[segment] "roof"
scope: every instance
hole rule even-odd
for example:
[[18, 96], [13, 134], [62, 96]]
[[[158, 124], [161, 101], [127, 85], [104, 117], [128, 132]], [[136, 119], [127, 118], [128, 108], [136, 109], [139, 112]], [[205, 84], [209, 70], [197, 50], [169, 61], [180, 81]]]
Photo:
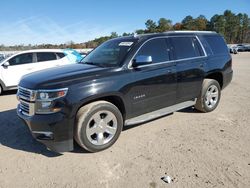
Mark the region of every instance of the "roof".
[[30, 50], [23, 51], [20, 53], [24, 53], [31, 52], [31, 53], [38, 52], [63, 52], [62, 49], [34, 49]]
[[212, 31], [191, 31], [188, 30], [184, 31], [169, 31], [161, 33], [150, 33], [142, 34], [136, 35], [138, 34], [127, 36], [118, 37], [110, 40], [129, 39], [127, 40], [131, 39], [135, 39], [144, 40], [155, 37], [168, 36], [173, 36], [186, 34], [185, 35], [199, 34], [203, 35], [201, 34], [211, 34], [213, 35], [218, 34], [216, 32]]
[[189, 34], [187, 35], [194, 34], [217, 34], [216, 32], [212, 31], [195, 31], [184, 30], [180, 31], [169, 31], [161, 33], [150, 33], [138, 35], [133, 36], [135, 37], [139, 37], [137, 38], [145, 37], [149, 37], [147, 38], [158, 36], [174, 35], [178, 35]]

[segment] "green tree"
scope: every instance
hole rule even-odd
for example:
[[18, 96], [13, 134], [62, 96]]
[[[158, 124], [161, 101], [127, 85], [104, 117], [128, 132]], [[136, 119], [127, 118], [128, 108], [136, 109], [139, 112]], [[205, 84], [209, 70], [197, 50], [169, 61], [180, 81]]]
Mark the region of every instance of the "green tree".
[[135, 34], [133, 33], [127, 33], [125, 32], [121, 35], [124, 36], [130, 36]]
[[213, 16], [210, 20], [208, 30], [216, 31], [217, 32], [224, 36], [225, 36], [225, 20], [223, 15], [219, 15], [217, 14]]
[[157, 32], [157, 25], [153, 20], [149, 19], [150, 20], [147, 20], [145, 24], [147, 29], [144, 31], [147, 33], [153, 33]]
[[[247, 36], [249, 31], [250, 33], [250, 20], [247, 14], [243, 14], [242, 23], [242, 34], [241, 41], [239, 42], [244, 43], [242, 42], [247, 41]], [[250, 42], [249, 40], [248, 42]]]
[[165, 32], [171, 30], [172, 30], [172, 21], [168, 19], [162, 18], [160, 18], [158, 22], [157, 31], [160, 32]]
[[139, 29], [134, 32], [139, 35], [141, 34], [144, 34], [145, 32], [145, 30], [141, 29]]
[[194, 27], [195, 29], [200, 31], [207, 30], [207, 24], [208, 22], [205, 16], [201, 15], [195, 19], [194, 22]]
[[236, 15], [229, 10], [226, 10], [223, 15], [225, 19], [225, 37], [227, 41], [227, 42], [232, 43], [234, 43], [236, 41], [238, 32], [238, 27], [240, 23], [240, 22]]
[[111, 32], [111, 36], [109, 37], [113, 38], [117, 38], [118, 36], [119, 35], [115, 32]]
[[183, 25], [181, 23], [177, 23], [173, 25], [173, 29], [176, 30], [182, 30], [183, 29]]
[[182, 25], [184, 30], [195, 30], [195, 23], [193, 17], [189, 15], [190, 16], [186, 16], [182, 21]]

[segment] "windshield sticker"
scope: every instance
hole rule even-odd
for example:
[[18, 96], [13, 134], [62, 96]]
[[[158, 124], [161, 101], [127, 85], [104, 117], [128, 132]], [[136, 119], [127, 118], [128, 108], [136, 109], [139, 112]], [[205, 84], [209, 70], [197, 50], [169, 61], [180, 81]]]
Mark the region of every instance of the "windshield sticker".
[[122, 42], [118, 45], [121, 46], [130, 46], [134, 43], [132, 42]]

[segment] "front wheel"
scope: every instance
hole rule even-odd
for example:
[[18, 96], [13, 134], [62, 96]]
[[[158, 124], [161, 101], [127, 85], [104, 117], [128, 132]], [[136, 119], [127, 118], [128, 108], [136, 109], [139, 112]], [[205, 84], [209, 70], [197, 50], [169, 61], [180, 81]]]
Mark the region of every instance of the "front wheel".
[[123, 125], [123, 118], [119, 110], [116, 106], [111, 103], [104, 101], [97, 101], [82, 107], [78, 112], [76, 118], [76, 123], [74, 136], [77, 143], [83, 148], [91, 152], [97, 152], [106, 149], [114, 144], [118, 138], [121, 132]]
[[195, 106], [196, 109], [203, 112], [210, 112], [214, 110], [215, 110], [219, 103], [221, 94], [221, 89], [219, 84], [216, 80], [212, 79], [206, 79], [203, 81], [201, 93], [197, 99]]

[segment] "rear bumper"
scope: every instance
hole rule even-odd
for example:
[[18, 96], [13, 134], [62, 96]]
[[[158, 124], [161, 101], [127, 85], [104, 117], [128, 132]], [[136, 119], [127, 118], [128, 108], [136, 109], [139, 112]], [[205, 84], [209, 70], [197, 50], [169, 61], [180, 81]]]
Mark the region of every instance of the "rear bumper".
[[231, 81], [232, 81], [233, 75], [233, 70], [229, 70], [231, 71], [224, 73], [223, 78], [223, 88], [221, 89], [223, 89], [227, 86], [228, 86]]
[[74, 149], [73, 144], [73, 122], [65, 117], [64, 114], [60, 113], [51, 114], [45, 115], [41, 115], [27, 116], [21, 113], [21, 112], [18, 105], [17, 109], [17, 113], [19, 117], [29, 128], [31, 132], [33, 137], [38, 141], [44, 144], [49, 149], [56, 152], [64, 152], [71, 151]]

